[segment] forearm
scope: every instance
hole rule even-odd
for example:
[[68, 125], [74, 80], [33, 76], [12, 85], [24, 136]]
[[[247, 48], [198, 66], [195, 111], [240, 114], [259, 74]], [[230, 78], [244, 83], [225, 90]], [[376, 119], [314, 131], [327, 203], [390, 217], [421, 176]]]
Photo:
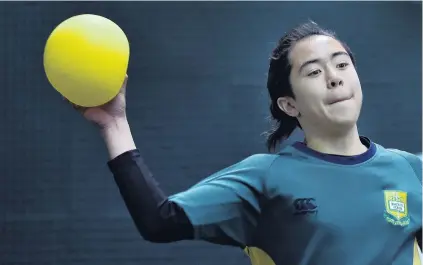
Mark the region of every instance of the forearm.
[[135, 146], [128, 123], [121, 122], [117, 127], [104, 133], [104, 137], [111, 159], [108, 163], [110, 169], [113, 174], [118, 187], [130, 214], [138, 230], [145, 240], [155, 242], [169, 242], [193, 238], [193, 229], [191, 224], [184, 211], [174, 203], [169, 201], [152, 175]]

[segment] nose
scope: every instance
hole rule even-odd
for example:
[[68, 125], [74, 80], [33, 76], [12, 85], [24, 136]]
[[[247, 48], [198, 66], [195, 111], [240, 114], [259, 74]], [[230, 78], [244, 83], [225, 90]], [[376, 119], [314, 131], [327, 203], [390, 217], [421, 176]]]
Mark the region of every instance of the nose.
[[338, 77], [331, 77], [333, 78], [329, 78], [327, 84], [328, 89], [332, 89], [336, 88], [340, 86], [343, 86], [344, 83], [342, 79]]

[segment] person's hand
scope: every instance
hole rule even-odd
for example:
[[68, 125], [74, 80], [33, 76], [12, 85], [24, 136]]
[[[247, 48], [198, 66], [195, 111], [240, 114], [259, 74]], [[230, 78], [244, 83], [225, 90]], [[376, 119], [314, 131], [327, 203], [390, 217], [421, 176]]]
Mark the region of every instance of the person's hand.
[[93, 123], [103, 130], [113, 126], [120, 121], [126, 121], [126, 88], [128, 76], [126, 75], [122, 86], [117, 96], [110, 101], [103, 105], [96, 107], [82, 107], [71, 103], [72, 106], [82, 114], [84, 118]]
[[84, 118], [96, 125], [100, 128], [101, 134], [104, 140], [108, 150], [110, 159], [112, 159], [125, 152], [136, 149], [136, 148], [126, 116], [126, 88], [128, 76], [126, 76], [122, 86], [117, 96], [107, 103], [101, 106], [95, 107], [82, 107], [71, 103], [72, 106], [82, 114]]

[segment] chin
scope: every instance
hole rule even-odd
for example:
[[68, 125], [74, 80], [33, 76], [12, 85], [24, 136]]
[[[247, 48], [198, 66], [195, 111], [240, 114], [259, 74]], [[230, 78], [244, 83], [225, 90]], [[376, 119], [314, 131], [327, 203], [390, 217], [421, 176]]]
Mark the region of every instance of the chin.
[[350, 127], [354, 126], [357, 122], [358, 120], [356, 116], [353, 116], [350, 114], [351, 117], [347, 117], [343, 116], [334, 117], [331, 119], [332, 123], [339, 125], [337, 126], [346, 127]]

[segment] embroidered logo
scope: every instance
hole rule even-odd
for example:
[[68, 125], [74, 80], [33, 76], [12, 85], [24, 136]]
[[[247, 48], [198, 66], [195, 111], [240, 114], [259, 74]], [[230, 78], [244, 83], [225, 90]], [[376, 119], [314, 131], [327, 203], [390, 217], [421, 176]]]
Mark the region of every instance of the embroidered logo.
[[395, 226], [406, 226], [410, 223], [410, 219], [408, 214], [407, 197], [407, 192], [395, 190], [384, 190], [385, 209], [384, 216], [385, 220]]
[[298, 198], [300, 199], [296, 199], [293, 203], [294, 209], [294, 214], [297, 215], [305, 215], [310, 214], [317, 213], [317, 208], [316, 200], [313, 198]]

